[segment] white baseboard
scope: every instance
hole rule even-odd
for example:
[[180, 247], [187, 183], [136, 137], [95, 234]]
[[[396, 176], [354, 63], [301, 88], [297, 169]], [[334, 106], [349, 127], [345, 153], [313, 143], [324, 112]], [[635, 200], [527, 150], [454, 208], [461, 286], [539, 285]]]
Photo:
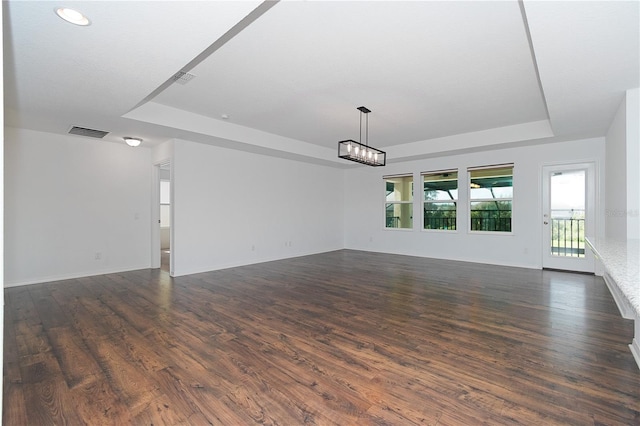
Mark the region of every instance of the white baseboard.
[[16, 287], [21, 286], [45, 283], [85, 277], [115, 273], [117, 273], [150, 268], [149, 263], [144, 265], [135, 265], [127, 267], [115, 268], [74, 273], [50, 276], [36, 278], [23, 281], [12, 281], [4, 283], [4, 288]]
[[246, 259], [238, 262], [216, 264], [194, 267], [182, 270], [174, 271], [171, 277], [177, 277], [208, 272], [244, 266], [289, 259], [306, 256], [331, 252], [333, 251], [342, 250], [342, 248], [330, 248], [326, 249], [303, 251], [291, 254], [285, 254]]
[[609, 289], [612, 296], [617, 306], [622, 317], [626, 319], [635, 319], [634, 311], [631, 305], [623, 294], [618, 287], [615, 282], [605, 270], [603, 277], [606, 284]]
[[629, 346], [637, 365], [640, 370], [640, 342], [638, 342], [638, 340], [634, 338], [632, 342]]
[[542, 269], [541, 265], [516, 262], [510, 262], [490, 260], [474, 258], [467, 258], [452, 256], [441, 256], [421, 253], [419, 254], [412, 252], [393, 250], [383, 250], [373, 249], [369, 247], [357, 247], [346, 247], [343, 249], [377, 253], [398, 255], [440, 260], [490, 265], [499, 266], [529, 269]]

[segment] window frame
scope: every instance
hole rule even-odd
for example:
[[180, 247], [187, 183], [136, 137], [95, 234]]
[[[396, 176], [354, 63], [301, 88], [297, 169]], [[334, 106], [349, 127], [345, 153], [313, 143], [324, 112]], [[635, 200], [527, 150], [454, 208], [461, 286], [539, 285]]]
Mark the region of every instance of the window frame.
[[[404, 174], [385, 175], [383, 176], [384, 190], [383, 220], [383, 227], [385, 230], [400, 231], [413, 231], [415, 224], [415, 208], [414, 204], [415, 200], [415, 178], [413, 173], [402, 173]], [[387, 201], [387, 181], [394, 178], [411, 178], [411, 183], [410, 200], [404, 201]], [[387, 226], [387, 204], [410, 205], [411, 211], [410, 226], [405, 228], [401, 227], [391, 227]]]
[[[503, 164], [499, 164], [482, 166], [470, 167], [467, 168], [467, 211], [468, 216], [467, 225], [468, 226], [467, 231], [469, 234], [480, 235], [514, 235], [514, 218], [513, 214], [514, 210], [515, 186], [515, 167], [514, 163], [505, 163]], [[471, 191], [472, 187], [471, 186], [472, 180], [471, 175], [473, 171], [497, 169], [503, 169], [506, 168], [511, 168], [511, 176], [512, 182], [511, 186], [512, 190], [511, 197], [505, 198], [472, 198]], [[498, 231], [476, 230], [472, 230], [472, 204], [475, 202], [490, 202], [493, 201], [508, 201], [511, 203], [510, 216], [510, 231]]]
[[[457, 233], [459, 228], [459, 216], [460, 184], [460, 176], [459, 171], [456, 167], [455, 169], [450, 169], [430, 171], [421, 172], [420, 174], [422, 186], [421, 207], [422, 205], [422, 231], [429, 232], [434, 232]], [[424, 179], [426, 176], [443, 175], [447, 173], [456, 174], [456, 185], [457, 197], [450, 200], [425, 200]], [[455, 229], [451, 229], [425, 228], [425, 209], [427, 203], [432, 204], [449, 204], [453, 203], [455, 206]]]

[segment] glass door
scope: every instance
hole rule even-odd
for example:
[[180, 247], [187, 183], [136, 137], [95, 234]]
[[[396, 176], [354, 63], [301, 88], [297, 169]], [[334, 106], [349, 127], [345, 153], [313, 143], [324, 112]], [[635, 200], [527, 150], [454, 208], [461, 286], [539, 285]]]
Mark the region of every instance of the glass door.
[[549, 166], [543, 167], [543, 267], [548, 268], [587, 272], [594, 272], [595, 261], [592, 254], [586, 244], [585, 237], [594, 234], [593, 218], [594, 196], [593, 191], [594, 175], [594, 166], [590, 163], [571, 165]]

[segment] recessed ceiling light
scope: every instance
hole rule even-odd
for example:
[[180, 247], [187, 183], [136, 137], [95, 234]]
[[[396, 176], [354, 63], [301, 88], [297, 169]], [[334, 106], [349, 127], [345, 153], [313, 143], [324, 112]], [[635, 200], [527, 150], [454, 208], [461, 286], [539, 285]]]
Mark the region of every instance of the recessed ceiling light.
[[128, 145], [132, 147], [136, 147], [140, 145], [142, 141], [143, 140], [139, 138], [127, 137], [123, 137], [124, 140], [127, 144]]
[[88, 18], [80, 12], [73, 9], [61, 7], [55, 10], [56, 14], [61, 18], [68, 22], [73, 24], [83, 26], [87, 26], [91, 24]]

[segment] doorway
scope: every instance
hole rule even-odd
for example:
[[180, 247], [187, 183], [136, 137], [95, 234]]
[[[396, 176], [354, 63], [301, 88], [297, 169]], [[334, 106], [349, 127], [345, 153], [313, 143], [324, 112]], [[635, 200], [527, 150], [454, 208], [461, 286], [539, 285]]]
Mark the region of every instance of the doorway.
[[162, 163], [154, 164], [153, 169], [152, 212], [152, 222], [151, 255], [151, 268], [160, 268], [171, 275], [173, 270], [172, 266], [173, 254], [173, 221], [172, 217], [173, 211], [173, 189], [171, 179], [171, 165], [168, 160]]
[[542, 264], [544, 268], [593, 273], [595, 268], [595, 260], [593, 254], [586, 245], [585, 237], [595, 235], [595, 167], [593, 163], [580, 163], [549, 166], [543, 166], [543, 209], [542, 213], [543, 239], [543, 249]]
[[160, 226], [160, 245], [161, 259], [160, 266], [163, 271], [170, 272], [171, 245], [171, 241], [170, 237], [171, 233], [171, 200], [170, 163], [160, 164], [160, 218], [159, 222]]

